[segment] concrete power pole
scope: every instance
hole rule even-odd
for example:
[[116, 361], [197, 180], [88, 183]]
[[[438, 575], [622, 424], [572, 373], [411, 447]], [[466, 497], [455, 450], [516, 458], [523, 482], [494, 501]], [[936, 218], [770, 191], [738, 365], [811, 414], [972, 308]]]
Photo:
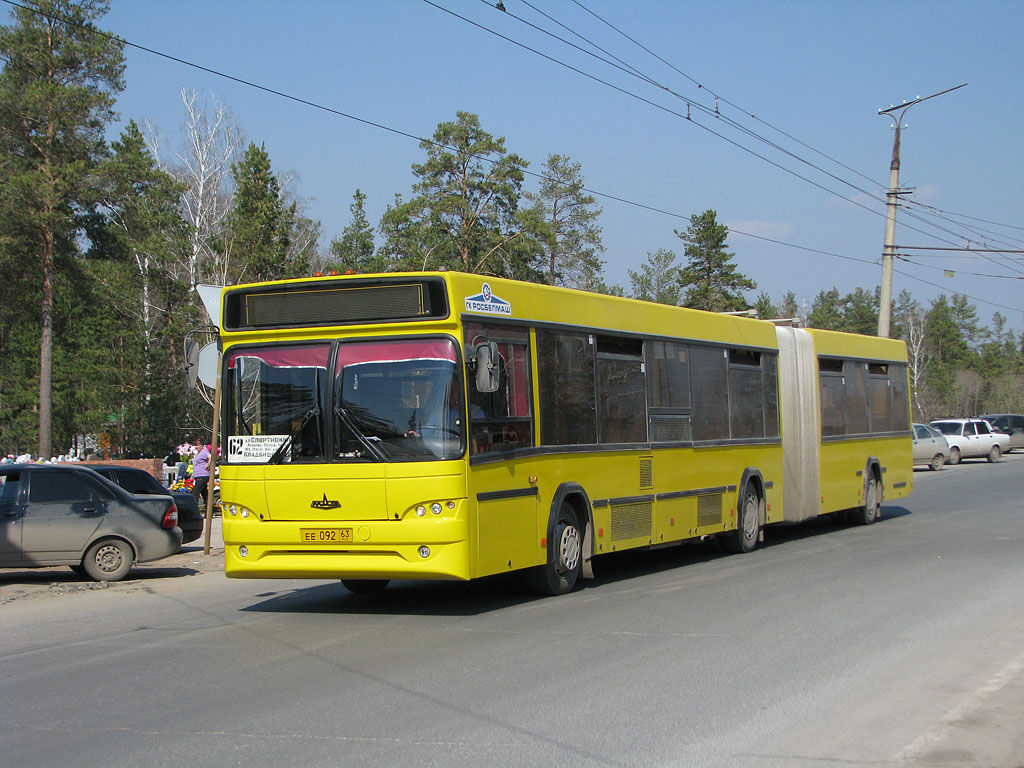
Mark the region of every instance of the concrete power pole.
[[905, 113], [912, 105], [953, 91], [968, 85], [965, 83], [925, 97], [918, 97], [911, 101], [877, 110], [879, 115], [891, 115], [898, 112], [895, 121], [895, 131], [890, 170], [890, 181], [887, 196], [887, 209], [884, 247], [882, 257], [882, 273], [880, 289], [880, 300], [878, 330], [878, 337], [890, 337], [893, 273], [895, 252], [895, 234], [896, 212], [898, 205], [898, 197], [903, 192], [899, 188], [900, 154], [901, 131], [904, 126], [902, 122]]

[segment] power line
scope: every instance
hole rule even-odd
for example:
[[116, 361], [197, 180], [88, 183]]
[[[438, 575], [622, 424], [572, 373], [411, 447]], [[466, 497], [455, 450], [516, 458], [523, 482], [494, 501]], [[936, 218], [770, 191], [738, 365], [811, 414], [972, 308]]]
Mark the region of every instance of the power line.
[[[847, 197], [801, 174], [774, 161], [701, 123], [688, 114], [684, 115], [571, 65], [465, 17], [439, 5], [431, 0], [421, 0], [427, 4], [462, 21], [562, 67], [657, 109], [685, 120], [741, 150], [827, 193], [883, 218], [886, 214]], [[797, 159], [864, 194], [881, 203], [873, 194], [809, 163], [801, 158]], [[955, 244], [949, 240], [909, 225], [904, 226], [941, 242]]]
[[[400, 136], [458, 153], [458, 148], [447, 146], [402, 130], [364, 118], [233, 75], [130, 41], [115, 35], [25, 6], [12, 0], [0, 0], [7, 4], [81, 29], [95, 35], [150, 54], [266, 93]], [[876, 261], [852, 257], [837, 253], [803, 246], [730, 228], [731, 233], [764, 241], [799, 250], [866, 264], [875, 265]], [[689, 216], [593, 189], [583, 187], [583, 192], [651, 212], [686, 221]], [[761, 156], [691, 119], [686, 118], [703, 129], [756, 156]], [[961, 294], [975, 301], [1014, 311], [1024, 311], [965, 294]], [[945, 291], [946, 288], [898, 270], [898, 273]], [[767, 159], [761, 158], [798, 178], [804, 177]], [[540, 179], [548, 179], [542, 174], [530, 172], [523, 169], [524, 174]], [[806, 181], [834, 195], [838, 194], [812, 181]], [[497, 162], [482, 156], [472, 156], [493, 164]], [[537, 53], [563, 66], [569, 66], [538, 52]], [[652, 104], [660, 109], [680, 115], [656, 104]], [[599, 78], [580, 72], [586, 76], [602, 82]], [[868, 211], [872, 209], [849, 200]], [[615, 86], [605, 83], [616, 90], [622, 90]]]

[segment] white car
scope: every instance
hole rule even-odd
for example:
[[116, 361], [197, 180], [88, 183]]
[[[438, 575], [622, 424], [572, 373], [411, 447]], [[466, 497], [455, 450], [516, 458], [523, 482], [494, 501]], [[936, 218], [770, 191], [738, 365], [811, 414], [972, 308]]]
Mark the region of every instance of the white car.
[[913, 427], [913, 465], [928, 465], [931, 470], [940, 471], [950, 455], [950, 448], [948, 442], [941, 432], [928, 425], [915, 423]]
[[950, 453], [948, 463], [955, 465], [963, 458], [976, 457], [986, 457], [989, 462], [997, 462], [1003, 453], [1009, 450], [1010, 437], [993, 431], [988, 423], [981, 419], [942, 419], [931, 422], [931, 425], [943, 434], [950, 446]]

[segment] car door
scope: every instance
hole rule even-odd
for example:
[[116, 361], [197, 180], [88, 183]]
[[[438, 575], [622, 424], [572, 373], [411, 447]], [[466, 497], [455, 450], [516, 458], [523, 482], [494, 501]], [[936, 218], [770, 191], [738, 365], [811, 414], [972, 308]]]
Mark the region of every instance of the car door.
[[21, 561], [21, 541], [23, 506], [21, 494], [21, 472], [16, 470], [8, 470], [0, 474], [0, 566], [15, 565]]
[[55, 471], [40, 469], [27, 473], [29, 480], [27, 501], [24, 512], [22, 534], [22, 561], [38, 565], [77, 563], [82, 551], [102, 522], [106, 504], [79, 473], [73, 470]]
[[983, 450], [978, 436], [976, 427], [973, 422], [964, 422], [963, 427], [964, 446], [963, 451], [963, 457], [975, 457], [983, 455], [988, 452]]
[[990, 429], [988, 423], [984, 421], [973, 422], [977, 432], [979, 449], [979, 455], [988, 455], [992, 448], [999, 443], [997, 439]]

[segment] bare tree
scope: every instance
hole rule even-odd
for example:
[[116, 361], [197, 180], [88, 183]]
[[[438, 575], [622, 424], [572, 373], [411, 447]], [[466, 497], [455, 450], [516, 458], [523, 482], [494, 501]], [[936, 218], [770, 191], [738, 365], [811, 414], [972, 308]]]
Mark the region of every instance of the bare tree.
[[225, 220], [231, 208], [231, 167], [243, 142], [243, 135], [230, 111], [224, 103], [210, 95], [211, 103], [199, 98], [195, 92], [182, 89], [181, 95], [187, 114], [184, 126], [186, 137], [185, 146], [176, 156], [182, 165], [168, 170], [188, 186], [182, 197], [183, 216], [192, 227], [185, 266], [191, 287], [212, 275], [222, 282], [227, 273], [228, 253], [214, 247], [215, 240], [221, 234]]
[[904, 318], [912, 400], [914, 412], [919, 420], [927, 422], [929, 414], [924, 402], [925, 374], [933, 355], [925, 342], [925, 318], [920, 306], [916, 304], [906, 312]]

